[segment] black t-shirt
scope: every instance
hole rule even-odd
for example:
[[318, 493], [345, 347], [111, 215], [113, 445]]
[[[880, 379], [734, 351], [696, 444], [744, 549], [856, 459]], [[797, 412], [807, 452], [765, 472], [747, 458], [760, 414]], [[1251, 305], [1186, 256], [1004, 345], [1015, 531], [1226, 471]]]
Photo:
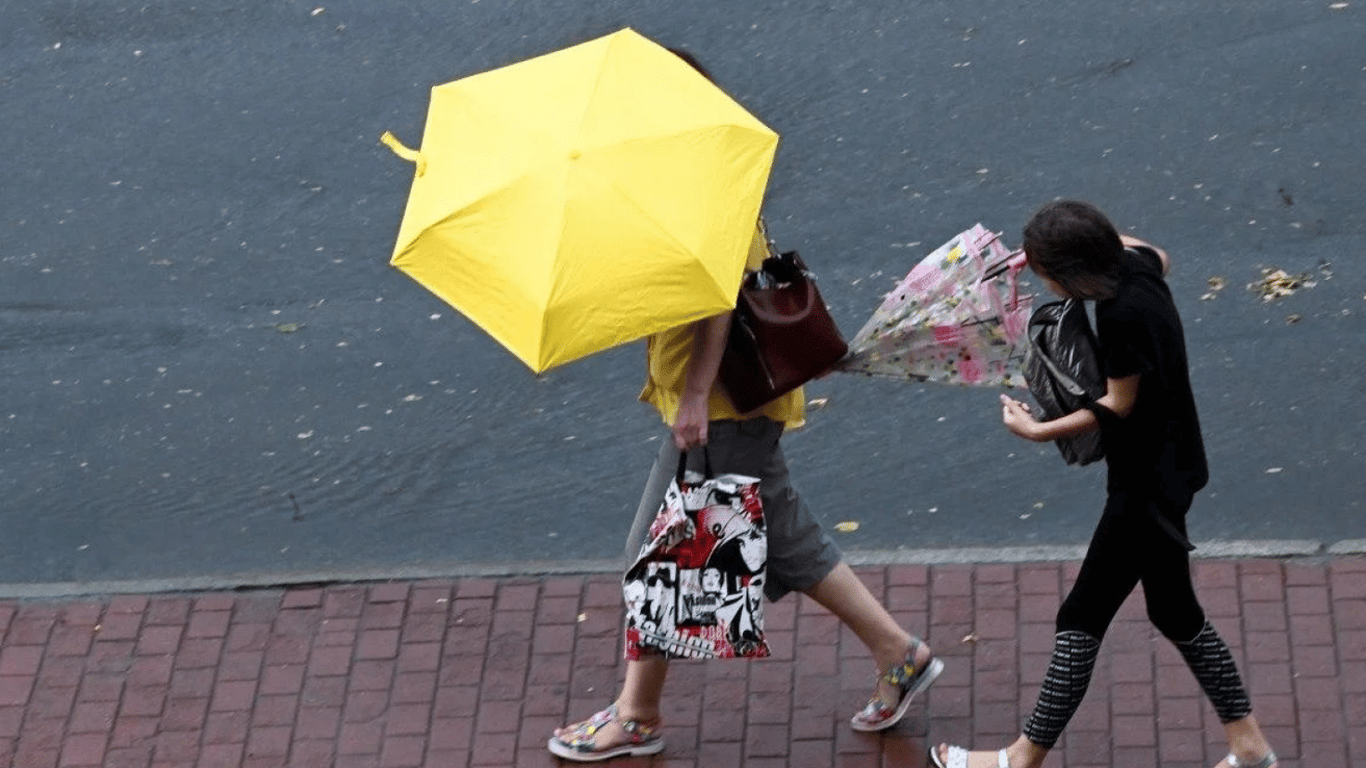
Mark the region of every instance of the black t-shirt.
[[1108, 467], [1108, 492], [1150, 499], [1168, 513], [1184, 514], [1194, 493], [1208, 482], [1208, 468], [1190, 378], [1183, 328], [1170, 291], [1163, 278], [1160, 258], [1151, 249], [1129, 249], [1122, 260], [1122, 275], [1115, 297], [1096, 303], [1097, 330], [1102, 370], [1107, 379], [1140, 375], [1135, 407], [1127, 418], [1102, 418], [1101, 426]]

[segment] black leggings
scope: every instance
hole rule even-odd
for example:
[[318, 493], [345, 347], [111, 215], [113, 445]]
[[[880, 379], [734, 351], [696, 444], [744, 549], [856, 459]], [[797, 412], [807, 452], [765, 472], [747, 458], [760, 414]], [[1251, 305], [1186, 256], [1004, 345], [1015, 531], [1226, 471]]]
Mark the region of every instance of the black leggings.
[[[1248, 716], [1252, 708], [1228, 647], [1206, 619], [1193, 590], [1187, 546], [1159, 523], [1146, 503], [1115, 495], [1109, 499], [1073, 587], [1058, 613], [1054, 649], [1035, 709], [1024, 726], [1025, 737], [1041, 747], [1052, 748], [1079, 705], [1089, 685], [1100, 642], [1120, 607], [1137, 584], [1143, 583], [1148, 616], [1161, 633], [1175, 644], [1214, 706], [1221, 721], [1227, 723]], [[1166, 520], [1184, 540], [1184, 507]]]
[[[1186, 641], [1196, 636], [1204, 625], [1205, 617], [1192, 586], [1189, 556], [1185, 546], [1159, 525], [1145, 502], [1113, 494], [1107, 502], [1074, 585], [1057, 616], [1057, 632], [1079, 631], [1101, 640], [1117, 612], [1138, 583], [1143, 584], [1148, 616], [1155, 627], [1171, 641]], [[1184, 508], [1170, 518], [1184, 536]]]

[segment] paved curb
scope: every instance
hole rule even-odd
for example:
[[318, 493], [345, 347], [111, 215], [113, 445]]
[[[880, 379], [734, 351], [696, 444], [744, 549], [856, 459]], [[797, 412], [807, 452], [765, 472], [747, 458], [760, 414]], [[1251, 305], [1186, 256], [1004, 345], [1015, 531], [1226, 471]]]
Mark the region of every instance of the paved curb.
[[[461, 565], [468, 577], [433, 577], [435, 569], [404, 569], [409, 580], [382, 580], [394, 573], [321, 574], [325, 578], [369, 578], [369, 583], [309, 583], [196, 594], [101, 594], [55, 600], [0, 600], [0, 765], [47, 768], [554, 768], [544, 744], [554, 728], [600, 709], [623, 675], [619, 562]], [[865, 647], [832, 615], [806, 596], [773, 604], [764, 613], [772, 657], [756, 664], [684, 662], [668, 680], [668, 749], [659, 758], [621, 761], [622, 768], [829, 768], [924, 768], [926, 746], [941, 741], [994, 747], [1013, 738], [1032, 705], [1053, 647], [1056, 613], [1077, 566], [1078, 547], [853, 552], [850, 559], [892, 561], [884, 566], [859, 565], [855, 572], [901, 623], [922, 633], [945, 659], [945, 672], [903, 723], [879, 736], [848, 729], [847, 716], [866, 701], [874, 667]], [[1286, 765], [1346, 768], [1366, 762], [1366, 556], [1333, 557], [1313, 541], [1207, 542], [1193, 566], [1205, 613], [1230, 643], [1265, 730]], [[1161, 765], [1165, 768], [1207, 768], [1228, 753], [1221, 727], [1178, 651], [1151, 626], [1141, 594], [1129, 596], [1112, 625], [1086, 701], [1051, 760], [1060, 768]], [[140, 585], [186, 589], [213, 586], [217, 579], [189, 579]], [[957, 563], [982, 557], [1023, 562]]]
[[[429, 566], [298, 572], [259, 572], [197, 577], [112, 581], [32, 583], [0, 583], [0, 599], [47, 599], [120, 594], [150, 594], [268, 588], [301, 585], [482, 577], [507, 577], [612, 573], [623, 570], [623, 561], [602, 559], [481, 563], [448, 563]], [[1010, 563], [1080, 561], [1085, 554], [1085, 545], [1044, 545], [1027, 547], [981, 547], [880, 550], [845, 550], [846, 561], [855, 566]], [[1194, 556], [1201, 559], [1336, 556], [1366, 553], [1366, 539], [1343, 540], [1330, 545], [1314, 540], [1212, 541], [1198, 542]]]
[[1326, 553], [1332, 555], [1343, 555], [1366, 554], [1366, 539], [1351, 539], [1340, 541], [1328, 547]]
[[[1087, 547], [1083, 545], [1056, 546], [868, 551], [846, 552], [846, 559], [853, 565], [907, 565], [1053, 562], [1076, 561], [1083, 559]], [[1311, 540], [1271, 540], [1267, 541], [1210, 541], [1197, 543], [1193, 556], [1204, 559], [1238, 557], [1242, 558], [1299, 557], [1327, 554], [1323, 543]]]

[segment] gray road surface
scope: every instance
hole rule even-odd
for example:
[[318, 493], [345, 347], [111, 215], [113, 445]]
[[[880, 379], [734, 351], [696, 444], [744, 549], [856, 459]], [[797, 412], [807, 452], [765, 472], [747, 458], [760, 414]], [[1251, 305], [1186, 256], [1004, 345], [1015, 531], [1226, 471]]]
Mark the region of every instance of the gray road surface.
[[[1018, 242], [1018, 228], [1037, 205], [1058, 195], [1094, 200], [1125, 227], [1171, 250], [1215, 478], [1192, 514], [1194, 539], [1309, 539], [1327, 543], [1365, 537], [1366, 283], [1362, 129], [1366, 116], [1366, 3], [1293, 0], [1021, 3], [870, 0], [823, 2], [224, 0], [125, 3], [120, 0], [0, 0], [0, 34], [0, 584], [201, 577], [258, 581], [337, 571], [616, 557], [661, 431], [636, 399], [644, 350], [635, 344], [536, 378], [468, 322], [387, 264], [413, 170], [376, 142], [384, 129], [418, 145], [430, 86], [631, 26], [664, 44], [692, 47], [732, 93], [783, 135], [767, 207], [773, 236], [813, 264], [838, 320], [851, 335], [901, 274], [941, 241], [979, 221]], [[1001, 429], [995, 391], [921, 386], [837, 375], [814, 384], [811, 425], [786, 441], [799, 485], [829, 522], [860, 522], [840, 539], [849, 550], [1082, 543], [1100, 503], [1101, 468], [1065, 469], [1052, 447], [1021, 443]], [[1274, 303], [1246, 288], [1273, 266], [1315, 282]]]

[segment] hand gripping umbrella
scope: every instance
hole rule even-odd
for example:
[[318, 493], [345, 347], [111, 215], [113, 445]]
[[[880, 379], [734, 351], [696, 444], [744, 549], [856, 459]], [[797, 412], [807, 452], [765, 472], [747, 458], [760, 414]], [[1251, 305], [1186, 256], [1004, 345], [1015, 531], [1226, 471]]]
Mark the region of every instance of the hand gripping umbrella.
[[537, 372], [638, 338], [732, 309], [779, 137], [676, 55], [627, 28], [612, 35], [433, 88], [421, 149], [410, 151], [386, 133], [384, 143], [418, 165], [391, 263], [463, 313]]
[[1025, 334], [1033, 296], [1019, 296], [1018, 276], [1025, 264], [1023, 251], [1011, 253], [999, 242], [999, 236], [978, 225], [957, 235], [920, 262], [885, 299], [850, 343], [850, 352], [841, 362], [837, 370], [917, 381], [979, 385], [1025, 386], [1023, 363], [1027, 342]]

